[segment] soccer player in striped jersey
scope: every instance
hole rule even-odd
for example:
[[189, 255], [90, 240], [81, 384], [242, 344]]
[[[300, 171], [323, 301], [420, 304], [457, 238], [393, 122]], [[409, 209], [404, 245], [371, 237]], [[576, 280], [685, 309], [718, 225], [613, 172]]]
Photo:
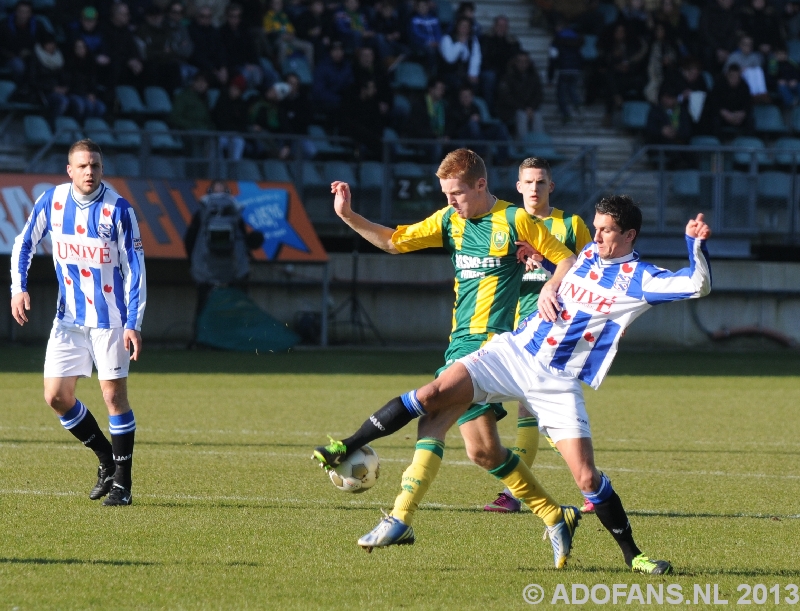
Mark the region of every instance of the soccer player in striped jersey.
[[[371, 222], [351, 210], [349, 187], [344, 183], [332, 183], [335, 211], [349, 226], [374, 245], [390, 253], [404, 253], [430, 247], [443, 247], [450, 253], [456, 274], [452, 332], [443, 367], [436, 372], [438, 376], [460, 358], [479, 348], [495, 335], [511, 329], [525, 267], [517, 261], [517, 242], [526, 242], [557, 265], [552, 278], [542, 290], [543, 312], [555, 319], [557, 312], [555, 294], [561, 279], [576, 258], [547, 231], [543, 223], [520, 208], [496, 198], [488, 191], [485, 166], [482, 159], [472, 151], [460, 149], [447, 155], [436, 172], [449, 204], [421, 222], [394, 230]], [[434, 417], [420, 420], [415, 454], [412, 463], [403, 474], [400, 493], [391, 512], [376, 528], [358, 541], [366, 549], [415, 542], [411, 523], [417, 508], [437, 473], [443, 456], [445, 434], [454, 422]], [[570, 548], [572, 534], [580, 516], [576, 507], [561, 507], [546, 494], [525, 464], [518, 461], [494, 473], [510, 486], [516, 486], [534, 513], [542, 519], [550, 530], [556, 567], [563, 567]], [[468, 449], [481, 446], [481, 465], [493, 470], [505, 461], [506, 453], [497, 436], [496, 421], [507, 414], [498, 402], [480, 403], [470, 407], [457, 421]], [[335, 467], [343, 458], [372, 439], [395, 430], [411, 420], [412, 416], [398, 399], [392, 406], [371, 416], [353, 436], [316, 449], [313, 455], [324, 469]], [[383, 425], [391, 420], [392, 431]]]
[[[654, 305], [706, 296], [712, 288], [706, 243], [712, 232], [700, 214], [685, 226], [690, 266], [674, 273], [640, 260], [633, 247], [642, 223], [641, 211], [629, 196], [609, 196], [596, 205], [594, 242], [584, 249], [558, 289], [559, 311], [555, 321], [544, 309], [544, 289], [540, 295], [539, 309], [528, 316], [513, 333], [502, 333], [471, 354], [459, 359], [433, 382], [393, 399], [377, 412], [384, 430], [372, 436], [372, 440], [398, 430], [408, 419], [399, 410], [393, 411], [399, 403], [412, 417], [422, 415], [443, 420], [445, 426], [458, 418], [472, 403], [521, 400], [539, 422], [539, 427], [552, 438], [585, 498], [593, 503], [597, 517], [619, 545], [625, 562], [635, 573], [664, 574], [673, 571], [669, 561], [649, 559], [635, 544], [627, 514], [608, 477], [597, 470], [581, 381], [597, 390], [611, 365], [622, 333], [639, 316]], [[493, 472], [502, 472], [510, 465], [521, 462], [513, 452], [508, 451], [506, 461]], [[529, 499], [509, 486], [514, 497]]]
[[[517, 190], [523, 197], [524, 208], [531, 215], [541, 219], [550, 232], [572, 252], [577, 254], [593, 239], [583, 220], [577, 214], [570, 214], [551, 206], [549, 197], [557, 185], [552, 181], [550, 165], [546, 159], [532, 157], [523, 160], [519, 167]], [[511, 448], [530, 469], [538, 452], [539, 432], [537, 419], [520, 403], [518, 407], [517, 436], [515, 446]], [[524, 273], [515, 320], [514, 327], [537, 308], [539, 292], [551, 275], [544, 265]], [[484, 510], [493, 512], [512, 513], [520, 511], [521, 503], [506, 489], [492, 502], [485, 506]], [[580, 510], [585, 513], [593, 510], [590, 502], [585, 500]]]
[[[48, 190], [39, 197], [21, 233], [15, 240], [11, 258], [11, 308], [14, 319], [22, 326], [28, 321], [26, 313], [31, 307], [26, 277], [38, 244], [49, 235], [59, 289], [56, 315], [47, 346], [44, 370], [44, 395], [46, 401], [59, 417], [63, 426], [99, 458], [98, 479], [88, 498], [95, 500], [106, 496], [103, 506], [131, 505], [131, 471], [136, 423], [127, 396], [127, 379], [130, 360], [137, 360], [142, 349], [141, 327], [146, 301], [145, 265], [141, 237], [134, 211], [129, 202], [102, 182], [102, 157], [100, 147], [89, 139], [75, 142], [69, 149], [67, 171], [71, 181]], [[111, 442], [106, 438], [91, 412], [75, 395], [78, 378], [91, 376], [93, 362], [97, 370], [99, 382], [108, 411]]]

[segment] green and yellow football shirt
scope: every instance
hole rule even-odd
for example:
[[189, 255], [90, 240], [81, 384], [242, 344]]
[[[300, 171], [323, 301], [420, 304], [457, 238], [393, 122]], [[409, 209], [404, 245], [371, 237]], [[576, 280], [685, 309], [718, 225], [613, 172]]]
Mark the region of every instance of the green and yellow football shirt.
[[551, 235], [542, 221], [529, 215], [525, 210], [505, 201], [497, 200], [489, 212], [479, 217], [468, 219], [461, 219], [452, 207], [447, 206], [422, 221], [412, 225], [398, 227], [391, 239], [395, 247], [401, 253], [432, 247], [444, 247], [450, 254], [455, 270], [455, 299], [451, 340], [473, 334], [506, 332], [512, 329], [524, 268], [516, 259], [516, 241], [526, 241], [550, 261], [556, 264], [573, 255], [565, 246]]

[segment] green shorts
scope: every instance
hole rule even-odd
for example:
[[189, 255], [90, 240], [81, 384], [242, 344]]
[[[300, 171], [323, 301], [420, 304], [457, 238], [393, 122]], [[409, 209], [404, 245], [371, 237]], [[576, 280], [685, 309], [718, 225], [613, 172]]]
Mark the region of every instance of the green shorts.
[[[445, 353], [445, 364], [435, 372], [435, 377], [437, 377], [457, 360], [477, 350], [485, 344], [494, 334], [476, 334], [458, 338], [451, 341]], [[468, 409], [457, 421], [459, 426], [474, 419], [491, 410], [494, 412], [496, 420], [500, 420], [506, 416], [507, 412], [500, 403], [493, 403], [491, 404], [473, 404]]]

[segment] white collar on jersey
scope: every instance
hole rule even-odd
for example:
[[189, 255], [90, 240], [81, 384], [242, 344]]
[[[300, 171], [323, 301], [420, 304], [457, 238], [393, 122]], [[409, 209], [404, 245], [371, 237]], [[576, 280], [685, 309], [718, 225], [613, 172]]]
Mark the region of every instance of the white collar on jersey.
[[75, 190], [73, 185], [70, 188], [71, 196], [77, 203], [84, 206], [93, 202], [97, 199], [104, 187], [103, 183], [101, 182], [98, 187], [95, 191], [87, 195], [83, 195], [79, 193]]
[[621, 257], [610, 259], [603, 259], [598, 256], [597, 258], [599, 265], [603, 267], [613, 265], [625, 263], [630, 261], [640, 259], [638, 254], [635, 250], [630, 253]]

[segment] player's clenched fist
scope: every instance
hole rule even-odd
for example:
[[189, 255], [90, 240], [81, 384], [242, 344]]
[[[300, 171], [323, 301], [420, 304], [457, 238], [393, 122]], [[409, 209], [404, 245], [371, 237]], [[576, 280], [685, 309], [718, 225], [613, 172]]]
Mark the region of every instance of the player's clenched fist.
[[331, 185], [331, 193], [335, 194], [334, 205], [335, 213], [342, 218], [346, 218], [350, 216], [351, 210], [351, 194], [349, 185], [345, 182], [339, 181], [334, 181]]
[[707, 223], [705, 223], [703, 214], [699, 213], [695, 219], [689, 220], [686, 227], [686, 234], [690, 237], [705, 240], [709, 238], [711, 234], [711, 230]]

